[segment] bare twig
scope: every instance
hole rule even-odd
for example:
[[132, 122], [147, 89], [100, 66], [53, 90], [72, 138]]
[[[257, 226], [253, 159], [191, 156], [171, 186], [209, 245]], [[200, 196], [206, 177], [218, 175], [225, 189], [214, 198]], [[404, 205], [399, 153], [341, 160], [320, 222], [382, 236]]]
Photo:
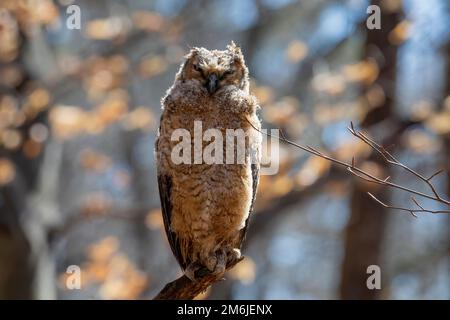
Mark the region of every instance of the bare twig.
[[[352, 122], [348, 128], [349, 132], [362, 141], [374, 150], [389, 164], [400, 167], [410, 173], [423, 182], [430, 188], [433, 194], [428, 194], [390, 181], [390, 176], [383, 178], [379, 178], [368, 172], [362, 169], [357, 167], [353, 156], [351, 163], [339, 160], [323, 153], [320, 151], [310, 146], [305, 146], [291, 141], [285, 138], [283, 134], [279, 136], [274, 136], [270, 133], [264, 132], [259, 129], [250, 121], [246, 119], [253, 128], [259, 132], [268, 136], [276, 138], [286, 143], [295, 147], [344, 167], [353, 175], [367, 182], [402, 190], [411, 194], [436, 201], [450, 207], [450, 201], [444, 198], [437, 191], [431, 181], [431, 179], [440, 174], [443, 170], [437, 172], [427, 178], [409, 167], [402, 163], [383, 147], [370, 138], [362, 132], [355, 129]], [[436, 213], [445, 213], [450, 214], [450, 210], [434, 210], [426, 209], [420, 205], [416, 199], [412, 196], [412, 200], [420, 209], [413, 209], [389, 205], [377, 198], [373, 194], [368, 193], [370, 197], [383, 206], [387, 208], [410, 212], [415, 217], [417, 212]]]
[[439, 194], [433, 185], [430, 180], [434, 177], [443, 172], [443, 170], [438, 171], [428, 178], [425, 177], [404, 164], [397, 159], [383, 147], [371, 139], [363, 133], [354, 129], [353, 122], [348, 129], [353, 135], [361, 140], [368, 145], [384, 158], [386, 162], [392, 165], [401, 167], [408, 172], [412, 174], [427, 184], [427, 186], [432, 190], [433, 196], [425, 195], [417, 191], [413, 190], [409, 188], [400, 188], [403, 190], [437, 201], [450, 206], [450, 201], [443, 199]]
[[386, 204], [369, 192], [368, 191], [368, 195], [373, 199], [384, 207], [388, 208], [393, 209], [410, 212], [414, 217], [417, 217], [416, 213], [422, 212], [433, 213], [435, 214], [440, 213], [449, 213], [449, 211], [447, 210], [434, 210], [426, 209], [422, 206], [413, 198], [412, 197], [412, 201], [420, 208], [418, 209], [412, 209], [401, 207]]

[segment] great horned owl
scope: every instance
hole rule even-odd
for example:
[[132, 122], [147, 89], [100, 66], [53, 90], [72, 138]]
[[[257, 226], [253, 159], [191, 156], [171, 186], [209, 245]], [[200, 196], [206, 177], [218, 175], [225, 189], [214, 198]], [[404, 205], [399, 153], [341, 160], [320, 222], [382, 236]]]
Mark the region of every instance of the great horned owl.
[[[224, 51], [195, 48], [189, 52], [176, 75], [175, 82], [162, 100], [163, 111], [160, 122], [159, 134], [156, 144], [157, 173], [162, 210], [166, 233], [173, 252], [184, 272], [191, 280], [195, 280], [195, 271], [202, 267], [207, 267], [213, 274], [220, 275], [232, 261], [240, 258], [240, 249], [246, 233], [249, 215], [253, 208], [259, 177], [259, 167], [258, 156], [261, 142], [260, 125], [256, 112], [258, 107], [255, 97], [249, 93], [248, 71], [241, 50], [232, 42]], [[176, 129], [186, 129], [191, 138], [196, 135], [194, 121], [201, 124], [204, 133], [209, 129], [216, 129], [224, 136], [220, 150], [223, 154], [223, 163], [207, 163], [202, 157], [200, 162], [195, 160], [192, 154], [187, 155], [188, 163], [172, 160], [174, 147], [181, 142], [172, 136]], [[244, 150], [237, 150], [243, 146], [233, 136], [231, 140], [226, 133], [230, 130], [242, 129], [245, 134]], [[206, 150], [208, 139], [200, 137], [200, 147]], [[193, 138], [187, 150], [199, 150]], [[238, 154], [243, 151], [245, 161], [238, 162]], [[231, 142], [232, 162], [227, 158], [230, 146]]]

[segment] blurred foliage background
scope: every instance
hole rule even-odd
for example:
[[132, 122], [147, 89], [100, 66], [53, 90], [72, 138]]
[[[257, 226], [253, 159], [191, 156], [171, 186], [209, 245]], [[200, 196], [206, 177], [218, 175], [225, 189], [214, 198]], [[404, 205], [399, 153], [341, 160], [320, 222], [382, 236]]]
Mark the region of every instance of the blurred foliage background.
[[[251, 91], [259, 98], [265, 128], [281, 128], [290, 140], [314, 146], [348, 162], [355, 155], [358, 164], [369, 171], [423, 191], [426, 187], [409, 175], [388, 167], [345, 129], [352, 121], [390, 149], [397, 157], [426, 176], [442, 168], [447, 170], [432, 181], [443, 194], [450, 195], [450, 106], [449, 5], [447, 0], [372, 0], [372, 4], [381, 5], [381, 30], [368, 30], [365, 25], [369, 1], [359, 0], [233, 0], [199, 1], [178, 0], [0, 0], [0, 298], [57, 299], [147, 299], [180, 274], [162, 229], [153, 152], [161, 98], [172, 82], [184, 54], [193, 46], [223, 49], [232, 39], [242, 47], [252, 79]], [[404, 212], [385, 209], [366, 196], [369, 190], [387, 202], [410, 207], [409, 195], [363, 183], [328, 162], [281, 143], [279, 174], [262, 178], [244, 253], [247, 258], [225, 276], [229, 280], [214, 285], [201, 298], [258, 299], [328, 299], [351, 298], [380, 299], [450, 299], [450, 220], [448, 215], [421, 214], [417, 219]], [[375, 264], [382, 268], [382, 290], [366, 290], [367, 266]], [[82, 290], [68, 290], [65, 285], [68, 265], [79, 265], [82, 271]], [[66, 27], [67, 9], [73, 3], [81, 9], [81, 30], [71, 30]], [[422, 205], [439, 210], [439, 204], [423, 200]]]

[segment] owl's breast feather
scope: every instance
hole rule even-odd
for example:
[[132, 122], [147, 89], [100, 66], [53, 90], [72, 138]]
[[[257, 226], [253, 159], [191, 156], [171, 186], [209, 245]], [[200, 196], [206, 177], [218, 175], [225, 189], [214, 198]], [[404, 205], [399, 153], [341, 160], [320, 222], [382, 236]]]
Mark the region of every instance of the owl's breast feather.
[[239, 114], [252, 114], [256, 112], [257, 106], [257, 101], [256, 97], [245, 91], [231, 86], [218, 91], [214, 99], [216, 101], [216, 105], [224, 112]]
[[163, 99], [163, 106], [166, 111], [173, 113], [182, 113], [201, 114], [219, 110], [225, 114], [251, 114], [256, 112], [257, 106], [257, 101], [255, 97], [246, 91], [233, 86], [227, 86], [220, 89], [212, 95], [208, 93], [204, 87], [196, 80], [184, 81], [178, 81], [168, 90], [167, 94]]

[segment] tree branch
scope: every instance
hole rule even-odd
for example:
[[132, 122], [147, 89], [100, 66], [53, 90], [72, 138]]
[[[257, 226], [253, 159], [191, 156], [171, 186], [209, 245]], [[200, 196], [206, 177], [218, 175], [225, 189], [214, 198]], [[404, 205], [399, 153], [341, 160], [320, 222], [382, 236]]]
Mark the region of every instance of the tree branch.
[[402, 211], [406, 211], [408, 212], [415, 217], [417, 217], [416, 213], [422, 212], [435, 213], [433, 214], [442, 213], [449, 213], [449, 211], [445, 210], [434, 210], [426, 209], [421, 205], [417, 202], [417, 200], [413, 197], [410, 199], [420, 208], [418, 209], [413, 209], [395, 206], [393, 205], [389, 205], [379, 199], [369, 192], [367, 192], [370, 197], [381, 205], [386, 208], [394, 209]]
[[[177, 279], [169, 283], [155, 296], [154, 300], [189, 300], [194, 299], [198, 295], [206, 290], [212, 284], [223, 279], [223, 275], [215, 275], [211, 274], [209, 270], [205, 268], [203, 268], [196, 272], [196, 281], [192, 281], [184, 275]], [[241, 257], [240, 259], [231, 261], [225, 270], [229, 270], [245, 258]]]
[[353, 122], [348, 129], [353, 135], [361, 140], [368, 145], [379, 154], [380, 154], [385, 161], [389, 164], [400, 167], [402, 168], [427, 184], [427, 185], [432, 191], [433, 195], [427, 195], [412, 189], [404, 187], [388, 182], [387, 178], [383, 181], [382, 185], [389, 185], [426, 198], [440, 202], [450, 207], [450, 201], [442, 198], [436, 190], [430, 180], [444, 171], [440, 170], [436, 172], [428, 178], [425, 177], [404, 164], [398, 160], [382, 146], [378, 144], [363, 133], [354, 129]]
[[[310, 146], [305, 146], [286, 139], [282, 133], [278, 136], [274, 136], [257, 128], [252, 122], [246, 119], [249, 124], [257, 131], [268, 136], [276, 138], [288, 144], [314, 155], [330, 161], [346, 168], [350, 173], [364, 181], [388, 187], [405, 191], [412, 194], [436, 201], [450, 207], [450, 201], [442, 197], [437, 191], [430, 180], [442, 172], [442, 170], [435, 173], [428, 178], [425, 177], [419, 173], [402, 163], [397, 159], [383, 147], [370, 138], [365, 134], [355, 129], [352, 122], [348, 129], [350, 133], [362, 141], [374, 150], [389, 164], [400, 167], [410, 173], [423, 182], [431, 189], [432, 194], [427, 194], [408, 187], [397, 184], [393, 182], [389, 181], [390, 177], [383, 178], [379, 178], [360, 168], [355, 165], [354, 156], [351, 163], [350, 163], [333, 158]], [[415, 217], [417, 212], [436, 213], [443, 213], [450, 214], [450, 210], [433, 210], [427, 209], [418, 204], [417, 200], [412, 200], [420, 209], [414, 209], [389, 205], [380, 200], [373, 195], [368, 193], [370, 197], [383, 206], [387, 208], [410, 212]]]

